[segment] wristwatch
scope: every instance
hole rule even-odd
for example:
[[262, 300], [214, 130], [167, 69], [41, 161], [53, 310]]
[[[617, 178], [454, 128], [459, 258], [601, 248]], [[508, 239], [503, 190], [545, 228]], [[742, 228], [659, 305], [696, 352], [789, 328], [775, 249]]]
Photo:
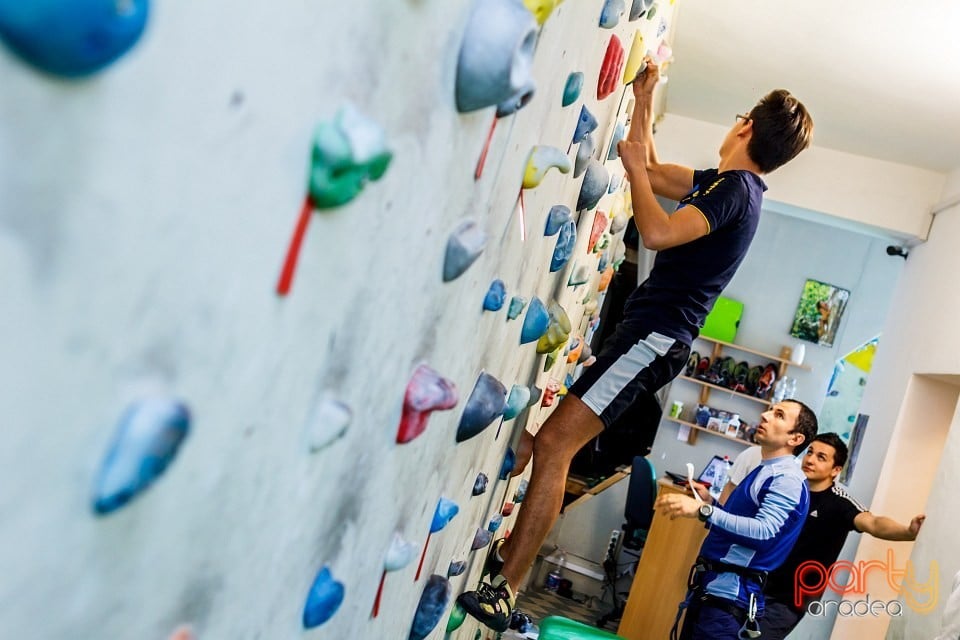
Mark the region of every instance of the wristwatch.
[[703, 522], [707, 522], [711, 516], [714, 510], [713, 506], [708, 504], [704, 504], [699, 507], [698, 515], [698, 519]]

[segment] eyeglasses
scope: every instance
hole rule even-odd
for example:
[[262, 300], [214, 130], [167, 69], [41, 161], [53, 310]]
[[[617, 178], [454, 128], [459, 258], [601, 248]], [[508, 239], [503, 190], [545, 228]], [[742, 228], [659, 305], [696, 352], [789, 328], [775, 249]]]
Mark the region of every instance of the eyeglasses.
[[735, 121], [743, 120], [745, 123], [753, 119], [748, 115], [740, 114], [736, 114], [735, 119], [737, 120]]

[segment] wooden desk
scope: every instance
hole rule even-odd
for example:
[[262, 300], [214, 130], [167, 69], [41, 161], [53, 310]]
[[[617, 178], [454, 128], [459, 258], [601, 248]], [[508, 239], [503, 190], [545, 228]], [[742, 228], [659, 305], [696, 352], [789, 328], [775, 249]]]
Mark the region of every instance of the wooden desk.
[[[678, 605], [685, 598], [688, 574], [708, 531], [698, 519], [680, 518], [672, 520], [657, 513], [653, 519], [617, 634], [628, 640], [667, 640], [675, 619]], [[671, 492], [686, 493], [686, 489], [674, 485], [670, 480], [662, 479], [658, 481], [658, 495]]]

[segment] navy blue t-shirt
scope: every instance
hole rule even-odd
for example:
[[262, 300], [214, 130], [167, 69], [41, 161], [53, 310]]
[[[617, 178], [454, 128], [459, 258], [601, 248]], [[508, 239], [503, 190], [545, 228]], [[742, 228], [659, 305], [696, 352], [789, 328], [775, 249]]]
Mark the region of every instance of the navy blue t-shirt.
[[689, 345], [697, 335], [714, 302], [732, 278], [745, 256], [757, 228], [765, 184], [757, 174], [743, 170], [724, 171], [721, 175], [716, 168], [694, 172], [693, 190], [678, 203], [678, 210], [686, 206], [694, 206], [703, 214], [709, 226], [708, 234], [691, 242], [657, 252], [651, 274], [630, 296], [625, 306], [624, 321], [667, 335]]

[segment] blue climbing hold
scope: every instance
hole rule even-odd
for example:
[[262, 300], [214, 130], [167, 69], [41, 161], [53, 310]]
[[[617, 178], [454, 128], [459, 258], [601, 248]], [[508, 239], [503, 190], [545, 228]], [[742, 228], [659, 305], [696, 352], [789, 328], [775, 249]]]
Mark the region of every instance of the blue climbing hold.
[[499, 480], [507, 480], [514, 468], [516, 463], [516, 455], [513, 449], [508, 447], [506, 451], [499, 475]]
[[517, 385], [513, 385], [508, 396], [506, 406], [503, 415], [504, 420], [510, 420], [516, 417], [528, 405], [530, 398], [530, 388], [525, 386]]
[[550, 265], [550, 272], [556, 272], [566, 265], [573, 253], [576, 242], [576, 226], [572, 220], [563, 225], [560, 231]]
[[451, 595], [451, 587], [449, 582], [445, 577], [435, 574], [430, 576], [424, 588], [414, 618], [408, 640], [423, 640], [430, 634], [442, 617]]
[[497, 279], [492, 282], [484, 298], [483, 305], [483, 309], [487, 311], [498, 311], [504, 306], [506, 293], [506, 287], [502, 280]]
[[609, 187], [607, 193], [612, 194], [616, 192], [620, 185], [621, 181], [621, 177], [619, 174], [615, 174], [611, 177]]
[[521, 479], [517, 487], [514, 497], [514, 503], [519, 504], [523, 502], [528, 488], [528, 480], [524, 478], [525, 479]]
[[10, 49], [28, 63], [41, 70], [58, 76], [74, 78], [90, 75], [108, 66], [135, 45], [144, 31], [149, 11], [149, 0], [0, 0], [0, 37]]
[[550, 320], [548, 311], [539, 298], [534, 297], [528, 306], [523, 325], [521, 331], [520, 344], [525, 344], [538, 340], [546, 331], [549, 325]]
[[482, 472], [477, 475], [472, 491], [472, 496], [477, 496], [482, 495], [486, 491], [488, 483], [488, 477]]
[[471, 547], [471, 551], [473, 551], [486, 547], [491, 541], [493, 537], [493, 532], [479, 527], [476, 531]]
[[451, 500], [445, 497], [441, 497], [438, 501], [431, 524], [430, 533], [435, 533], [441, 530], [457, 515], [459, 508], [457, 504]]
[[342, 603], [345, 593], [344, 585], [334, 579], [328, 567], [324, 566], [317, 575], [309, 591], [302, 615], [302, 624], [305, 629], [310, 629], [322, 625], [334, 615]]
[[463, 574], [466, 568], [466, 562], [462, 560], [457, 561], [451, 561], [448, 567], [447, 577], [455, 577]]
[[623, 123], [618, 122], [616, 126], [608, 149], [607, 160], [613, 160], [619, 157], [618, 144], [625, 138], [625, 127]]
[[610, 181], [610, 177], [608, 171], [602, 164], [595, 160], [591, 159], [585, 174], [576, 206], [577, 210], [592, 209], [597, 205], [600, 199], [606, 192]]
[[562, 101], [562, 106], [565, 107], [575, 102], [581, 94], [584, 78], [583, 72], [572, 72], [569, 75], [565, 84]]
[[514, 296], [511, 300], [508, 308], [507, 317], [508, 320], [512, 320], [516, 319], [526, 306], [527, 302], [526, 298], [519, 296]]
[[530, 401], [528, 406], [533, 406], [539, 403], [542, 395], [543, 394], [543, 390], [535, 385], [531, 385], [531, 392]]
[[570, 208], [564, 205], [555, 205], [548, 212], [544, 235], [551, 236], [559, 232], [564, 223], [572, 220], [572, 214]]
[[503, 384], [491, 375], [482, 371], [467, 402], [459, 424], [456, 436], [456, 442], [463, 442], [479, 434], [491, 424], [495, 419], [503, 414], [506, 402], [506, 390]]
[[599, 20], [599, 27], [607, 29], [612, 29], [618, 24], [621, 16], [626, 10], [625, 0], [605, 0]]
[[474, 221], [468, 220], [460, 224], [451, 235], [448, 240], [443, 268], [443, 281], [448, 282], [458, 278], [468, 269], [484, 250], [487, 240], [485, 232]]
[[609, 263], [609, 251], [604, 251], [601, 255], [600, 259], [598, 263], [597, 271], [601, 272], [605, 271]]
[[175, 457], [181, 444], [189, 432], [191, 419], [187, 407], [179, 401], [166, 398], [148, 398], [135, 403], [124, 412], [106, 456], [101, 466], [94, 493], [93, 510], [98, 515], [108, 514], [122, 507], [147, 488], [160, 476]]
[[576, 178], [581, 176], [587, 168], [595, 150], [595, 143], [591, 134], [587, 134], [580, 143], [577, 152], [574, 163], [574, 177]]
[[533, 14], [517, 0], [491, 0], [475, 3], [466, 23], [458, 57], [455, 84], [455, 98], [457, 111], [465, 113], [514, 100], [522, 103], [523, 96], [534, 91], [533, 62], [537, 40], [538, 24]]
[[599, 124], [596, 118], [584, 104], [581, 111], [575, 130], [572, 141], [575, 144], [579, 143], [586, 135], [597, 129]]
[[487, 529], [491, 534], [496, 532], [502, 524], [503, 518], [501, 514], [497, 513], [492, 516], [487, 526]]

